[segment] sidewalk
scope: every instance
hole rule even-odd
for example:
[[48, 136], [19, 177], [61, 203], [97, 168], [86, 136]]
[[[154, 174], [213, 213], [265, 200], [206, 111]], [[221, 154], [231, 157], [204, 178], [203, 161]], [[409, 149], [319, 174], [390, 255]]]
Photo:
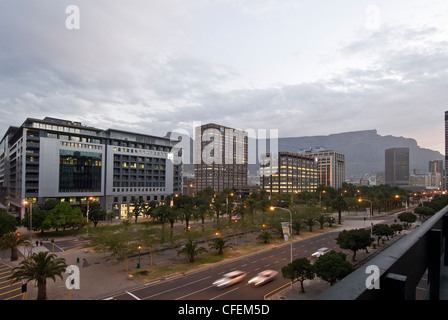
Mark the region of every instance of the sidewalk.
[[[67, 265], [75, 265], [79, 267], [80, 273], [80, 289], [76, 289], [71, 290], [71, 300], [81, 300], [98, 299], [128, 290], [143, 286], [145, 284], [135, 279], [131, 280], [128, 279], [128, 274], [137, 271], [136, 267], [139, 257], [133, 257], [128, 259], [128, 273], [126, 273], [126, 267], [124, 262], [117, 264], [113, 264], [105, 259], [105, 255], [98, 253], [92, 253], [84, 248], [70, 251], [56, 253], [58, 257], [66, 260]], [[312, 299], [329, 286], [325, 282], [317, 280], [313, 280], [312, 284], [304, 283], [306, 294], [299, 293], [300, 287], [288, 293], [280, 292], [275, 295], [275, 299]], [[65, 300], [69, 299], [69, 290], [65, 287], [65, 282], [69, 274], [63, 274], [63, 279], [57, 278], [55, 283], [50, 278], [47, 282], [47, 294], [49, 300]], [[166, 250], [153, 254], [153, 265], [160, 265], [169, 264], [174, 260], [183, 259], [183, 257], [178, 257], [176, 250]], [[340, 227], [327, 232], [336, 232], [341, 230], [368, 227], [370, 221], [346, 219]], [[37, 293], [37, 289], [29, 282], [28, 289], [28, 300], [36, 299]], [[36, 237], [33, 237], [33, 253], [41, 251], [50, 251], [44, 246], [35, 246]], [[144, 269], [149, 263], [149, 258], [147, 254], [141, 254], [141, 268]], [[12, 262], [7, 259], [2, 259], [2, 262], [6, 262], [12, 266], [16, 266], [24, 259], [20, 257], [18, 261]], [[30, 249], [25, 247], [20, 249], [23, 254], [27, 255]], [[383, 220], [374, 220], [373, 223], [381, 223]], [[362, 254], [359, 254], [358, 260], [362, 260]], [[44, 241], [44, 243], [50, 243], [50, 241]], [[66, 240], [69, 238], [65, 237], [62, 239]], [[59, 240], [56, 237], [55, 242]], [[26, 234], [25, 230], [22, 234]]]

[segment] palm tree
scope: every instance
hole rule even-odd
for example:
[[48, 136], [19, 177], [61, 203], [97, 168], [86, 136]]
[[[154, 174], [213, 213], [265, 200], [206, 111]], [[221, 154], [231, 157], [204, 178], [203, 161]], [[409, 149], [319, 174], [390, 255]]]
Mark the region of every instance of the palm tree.
[[11, 249], [11, 261], [15, 261], [18, 260], [18, 247], [23, 246], [28, 246], [30, 245], [29, 241], [22, 238], [20, 238], [14, 233], [8, 233], [3, 236], [0, 240], [0, 250], [4, 250]]
[[232, 246], [231, 244], [227, 244], [227, 240], [224, 239], [220, 237], [214, 239], [213, 240], [212, 238], [210, 246], [212, 249], [216, 249], [218, 251], [218, 255], [222, 255], [223, 253], [223, 249], [227, 248], [231, 248]]
[[47, 251], [43, 251], [32, 255], [27, 259], [23, 260], [18, 267], [12, 269], [12, 275], [8, 278], [14, 282], [24, 280], [28, 283], [33, 280], [37, 282], [38, 291], [37, 300], [47, 300], [46, 287], [48, 277], [49, 278], [56, 282], [56, 275], [63, 280], [62, 273], [66, 271], [67, 265], [64, 258], [59, 258], [54, 254], [50, 253]]
[[197, 243], [195, 243], [190, 239], [183, 247], [182, 249], [178, 251], [178, 255], [183, 254], [184, 254], [188, 257], [190, 262], [194, 262], [194, 257], [197, 255], [207, 251], [205, 248], [197, 246]]
[[331, 203], [332, 208], [338, 211], [338, 224], [341, 224], [341, 212], [348, 209], [348, 207], [347, 203], [345, 199], [342, 195], [340, 195]]
[[257, 240], [259, 240], [266, 244], [269, 243], [269, 242], [272, 238], [272, 236], [270, 232], [266, 231], [263, 231], [258, 235]]

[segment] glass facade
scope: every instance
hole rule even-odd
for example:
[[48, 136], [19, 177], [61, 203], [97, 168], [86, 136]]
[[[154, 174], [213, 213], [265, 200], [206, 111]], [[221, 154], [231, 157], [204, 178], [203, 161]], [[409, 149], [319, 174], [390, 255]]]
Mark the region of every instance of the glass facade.
[[102, 154], [100, 153], [79, 151], [67, 150], [60, 150], [59, 179], [59, 192], [101, 192], [102, 170]]

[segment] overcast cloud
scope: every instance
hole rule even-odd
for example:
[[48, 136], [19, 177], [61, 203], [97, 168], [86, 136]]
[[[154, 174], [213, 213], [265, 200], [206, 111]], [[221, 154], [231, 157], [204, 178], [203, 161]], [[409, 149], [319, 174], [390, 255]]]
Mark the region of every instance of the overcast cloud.
[[[191, 129], [192, 121], [213, 122], [244, 129], [279, 129], [280, 137], [322, 135], [350, 131], [377, 129], [379, 134], [402, 136], [416, 139], [420, 146], [444, 152], [444, 111], [448, 109], [448, 5], [447, 1], [392, 1], [224, 0], [156, 0], [36, 1], [2, 0], [0, 4], [0, 128], [3, 134], [10, 125], [19, 125], [28, 117], [42, 118], [48, 116], [74, 120], [104, 129], [113, 128], [162, 136], [176, 128]], [[76, 5], [80, 11], [80, 30], [66, 29], [66, 7]]]

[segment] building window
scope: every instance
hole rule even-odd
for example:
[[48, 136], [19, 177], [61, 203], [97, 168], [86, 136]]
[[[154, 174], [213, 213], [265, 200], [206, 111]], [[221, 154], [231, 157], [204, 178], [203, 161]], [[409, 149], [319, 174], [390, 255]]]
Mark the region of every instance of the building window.
[[65, 150], [60, 150], [59, 182], [59, 192], [101, 192], [102, 170], [102, 154], [100, 153]]

